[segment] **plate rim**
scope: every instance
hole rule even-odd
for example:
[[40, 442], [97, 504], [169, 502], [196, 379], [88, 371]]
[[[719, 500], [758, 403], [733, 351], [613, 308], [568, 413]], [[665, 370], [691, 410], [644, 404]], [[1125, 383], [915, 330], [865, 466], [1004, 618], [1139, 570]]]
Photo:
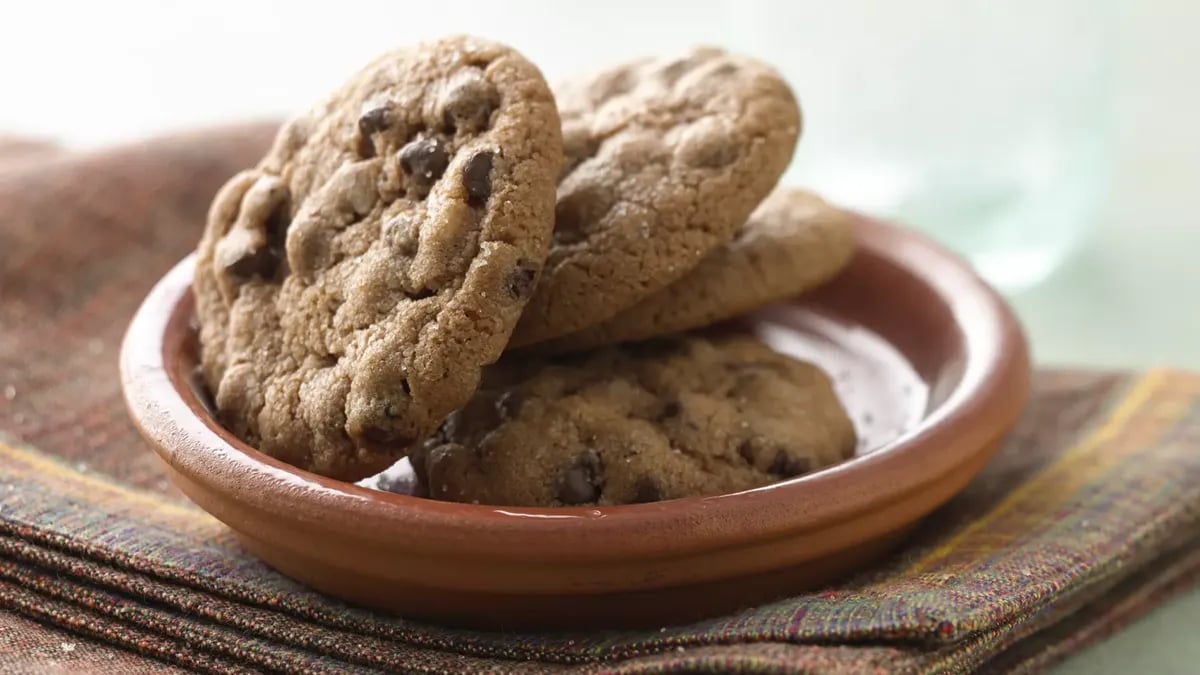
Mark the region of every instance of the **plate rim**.
[[[746, 491], [636, 505], [549, 508], [492, 506], [441, 502], [379, 491], [324, 477], [292, 467], [250, 448], [210, 420], [171, 367], [165, 336], [171, 328], [179, 329], [181, 307], [189, 307], [194, 254], [184, 258], [155, 285], [131, 321], [120, 351], [121, 384], [132, 420], [160, 457], [176, 472], [242, 509], [346, 537], [401, 549], [407, 554], [444, 555], [447, 550], [483, 558], [521, 559], [535, 553], [543, 562], [678, 556], [783, 538], [833, 525], [900, 501], [987, 451], [1015, 422], [1028, 397], [1031, 374], [1029, 350], [1022, 330], [1010, 307], [960, 259], [917, 233], [857, 214], [853, 225], [861, 250], [905, 269], [947, 302], [966, 349], [963, 375], [948, 397], [907, 434], [870, 453], [805, 476]], [[914, 461], [927, 470], [912, 472]], [[754, 526], [735, 526], [751, 518]]]

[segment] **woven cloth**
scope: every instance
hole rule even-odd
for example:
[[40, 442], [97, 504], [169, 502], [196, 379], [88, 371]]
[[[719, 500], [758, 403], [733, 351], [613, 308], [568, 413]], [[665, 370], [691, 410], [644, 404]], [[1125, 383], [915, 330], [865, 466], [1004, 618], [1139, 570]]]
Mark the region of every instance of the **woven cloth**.
[[182, 667], [208, 671], [603, 672], [1026, 672], [1038, 670], [1116, 629], [1200, 577], [1200, 376], [1170, 371], [1131, 373], [1040, 372], [1028, 410], [993, 462], [964, 492], [929, 518], [901, 551], [875, 568], [835, 586], [713, 620], [653, 630], [542, 634], [492, 633], [445, 628], [347, 606], [279, 576], [239, 548], [224, 527], [191, 505], [167, 484], [164, 471], [126, 419], [116, 373], [116, 351], [127, 321], [151, 285], [196, 243], [210, 197], [224, 179], [262, 154], [273, 127], [263, 124], [178, 136], [90, 154], [57, 152], [0, 164], [0, 669], [6, 672], [168, 672]]

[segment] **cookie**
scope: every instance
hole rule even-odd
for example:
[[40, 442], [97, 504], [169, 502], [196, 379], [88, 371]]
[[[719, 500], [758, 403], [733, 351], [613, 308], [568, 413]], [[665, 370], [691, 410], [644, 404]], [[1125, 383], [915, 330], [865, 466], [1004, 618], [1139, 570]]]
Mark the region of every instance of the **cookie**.
[[499, 505], [550, 506], [639, 503], [748, 489], [807, 473], [851, 457], [856, 443], [855, 431], [826, 376], [817, 367], [779, 354], [748, 335], [685, 336], [604, 349], [534, 365], [525, 359], [503, 361], [485, 374], [485, 384], [466, 407], [450, 416], [437, 433], [410, 455], [420, 488], [433, 499]]
[[538, 69], [509, 47], [481, 39], [453, 37], [382, 55], [309, 112], [286, 124], [259, 166], [232, 178], [215, 199], [198, 253], [195, 285], [205, 377], [223, 423], [262, 451], [297, 466], [335, 478], [354, 480], [386, 467], [473, 395], [483, 366], [497, 360], [538, 279], [552, 232], [555, 184], [562, 165], [561, 124], [551, 92]]
[[790, 161], [800, 130], [800, 112], [792, 91], [775, 71], [755, 60], [701, 47], [676, 58], [642, 59], [557, 88], [567, 161], [558, 188], [554, 238], [542, 279], [514, 333], [512, 345], [518, 346], [565, 335], [607, 319], [687, 274], [708, 252], [730, 239], [774, 186]]
[[645, 339], [650, 337], [689, 330], [729, 319], [769, 304], [798, 295], [831, 279], [849, 263], [855, 247], [848, 213], [830, 205], [811, 192], [792, 188], [779, 188], [759, 206], [733, 240], [716, 249], [682, 279], [602, 323], [536, 347], [557, 352]]

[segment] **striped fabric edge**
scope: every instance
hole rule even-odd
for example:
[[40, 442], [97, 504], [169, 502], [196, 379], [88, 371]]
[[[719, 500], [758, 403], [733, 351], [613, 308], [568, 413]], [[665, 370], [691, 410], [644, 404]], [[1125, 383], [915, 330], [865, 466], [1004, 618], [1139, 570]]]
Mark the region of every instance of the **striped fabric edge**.
[[[1157, 372], [1138, 379], [1118, 398], [1104, 421], [1053, 464], [1025, 484], [1049, 484], [1064, 472], [1073, 480], [1080, 480], [1078, 467], [1095, 466], [1102, 470], [1088, 474], [1093, 479], [1114, 468], [1112, 462], [1095, 462], [1096, 454], [1118, 441], [1131, 453], [1155, 435], [1161, 433], [1192, 408], [1200, 379]], [[589, 647], [583, 644], [572, 649], [551, 639], [548, 644], [539, 644], [539, 636], [531, 636], [531, 642], [515, 653], [510, 646], [499, 650], [486, 639], [471, 645], [473, 636], [401, 621], [399, 626], [391, 625], [369, 633], [388, 639], [401, 639], [422, 647], [439, 648], [446, 645], [447, 634], [454, 638], [453, 647], [473, 656], [502, 656], [571, 662], [626, 658], [678, 647], [696, 647], [712, 641], [779, 639], [773, 634], [733, 636], [711, 624], [673, 629], [668, 634], [644, 638], [628, 633], [613, 635]], [[165, 527], [180, 528], [198, 536], [213, 536], [224, 528], [198, 510], [110, 483], [97, 476], [78, 474], [51, 459], [36, 454], [36, 450], [22, 450], [0, 444], [0, 453], [6, 460], [0, 474], [13, 472], [13, 467], [25, 466], [24, 479], [37, 480], [50, 476], [57, 491], [67, 494], [87, 493], [89, 502], [113, 506], [116, 511], [141, 522], [152, 520]], [[919, 577], [931, 565], [950, 563], [973, 539], [987, 532], [972, 524], [952, 536], [955, 546], [937, 548], [925, 559], [913, 565]], [[1021, 510], [1022, 501], [1038, 494], [1034, 488], [1020, 488], [985, 517], [994, 524]], [[963, 621], [961, 632], [951, 637], [956, 640], [983, 628]], [[335, 628], [361, 631], [362, 623], [334, 620]], [[18, 537], [43, 535], [26, 527], [14, 532]], [[379, 617], [367, 615], [369, 625], [379, 628]], [[1144, 410], [1153, 401], [1155, 413], [1147, 417]], [[420, 633], [433, 633], [435, 640], [422, 640]], [[315, 621], [329, 618], [318, 612]], [[61, 539], [54, 544], [72, 547]], [[181, 578], [180, 583], [190, 583], [193, 579]], [[779, 615], [771, 615], [768, 620], [777, 621]], [[151, 574], [161, 573], [150, 565]], [[1128, 424], [1136, 417], [1138, 425]], [[986, 617], [995, 623], [995, 615]], [[147, 571], [144, 564], [137, 571]], [[303, 618], [313, 619], [311, 612]]]
[[[1161, 599], [1182, 589], [1200, 572], [1200, 542], [1199, 538], [1173, 554], [1139, 569], [1131, 577], [1109, 586], [1097, 587], [1085, 598], [1064, 599], [1015, 622], [986, 631], [960, 643], [930, 651], [915, 646], [903, 648], [877, 645], [811, 645], [780, 643], [755, 643], [679, 648], [622, 662], [579, 665], [509, 662], [416, 650], [406, 654], [358, 652], [360, 663], [342, 661], [329, 655], [243, 637], [238, 625], [230, 627], [174, 612], [172, 607], [121, 597], [38, 566], [9, 563], [7, 551], [0, 559], [0, 605], [32, 615], [43, 621], [129, 648], [147, 656], [210, 673], [243, 672], [247, 669], [293, 672], [380, 672], [399, 668], [407, 672], [434, 673], [476, 672], [636, 674], [678, 672], [752, 672], [775, 673], [831, 672], [889, 672], [899, 667], [913, 671], [956, 672], [986, 666], [987, 672], [1007, 672], [1015, 666], [986, 659], [1015, 646], [1032, 665], [1043, 666], [1079, 647], [1090, 636], [1098, 635], [1135, 617], [1136, 610], [1148, 608], [1145, 598]], [[1079, 631], [1056, 629], [1065, 618], [1070, 627], [1072, 616], [1096, 617]], [[309, 643], [327, 646], [340, 637], [327, 636]], [[378, 647], [360, 644], [355, 649]], [[284, 625], [283, 632], [297, 628]], [[1017, 664], [1028, 671], [1024, 660]]]

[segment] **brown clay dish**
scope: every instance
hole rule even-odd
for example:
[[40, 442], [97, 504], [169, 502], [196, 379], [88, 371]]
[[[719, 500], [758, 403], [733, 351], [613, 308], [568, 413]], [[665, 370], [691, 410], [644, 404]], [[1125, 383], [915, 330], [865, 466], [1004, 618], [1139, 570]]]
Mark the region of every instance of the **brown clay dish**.
[[413, 617], [458, 624], [505, 628], [663, 625], [731, 611], [826, 583], [869, 563], [896, 546], [917, 521], [958, 492], [982, 467], [1027, 400], [1030, 370], [1028, 350], [1018, 324], [1000, 298], [958, 259], [913, 233], [861, 217], [854, 223], [861, 250], [846, 272], [830, 286], [793, 303], [782, 304], [748, 319], [752, 327], [778, 347], [814, 359], [833, 375], [865, 441], [857, 457], [835, 467], [764, 488], [720, 496], [616, 507], [508, 508], [441, 502], [382, 492], [309, 474], [256, 452], [221, 428], [208, 412], [191, 376], [197, 359], [193, 330], [192, 259], [185, 259], [158, 283], [133, 319], [121, 352], [122, 383], [132, 416], [185, 495], [231, 527], [247, 548], [283, 573], [333, 596]]

